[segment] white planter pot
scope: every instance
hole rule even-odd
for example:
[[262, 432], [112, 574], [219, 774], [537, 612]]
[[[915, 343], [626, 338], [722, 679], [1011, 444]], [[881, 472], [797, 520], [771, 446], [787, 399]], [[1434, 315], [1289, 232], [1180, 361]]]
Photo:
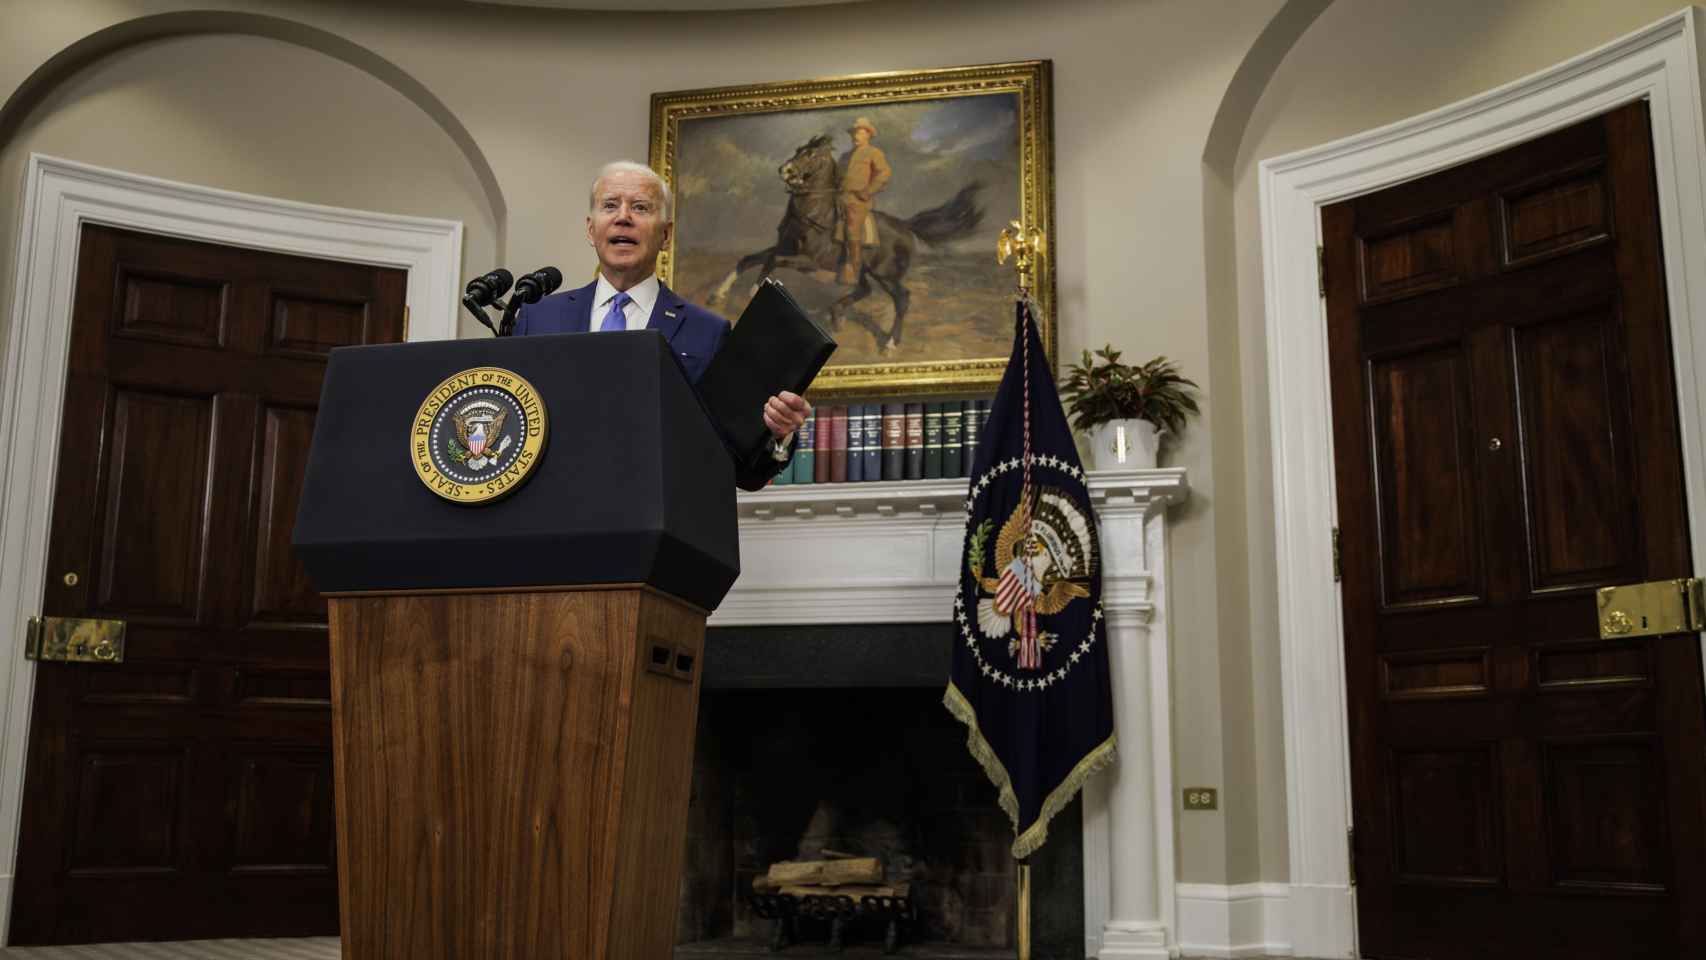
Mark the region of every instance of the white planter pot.
[[1123, 419], [1098, 425], [1092, 429], [1090, 436], [1091, 469], [1143, 469], [1156, 467], [1159, 443], [1158, 431], [1154, 425], [1143, 419]]

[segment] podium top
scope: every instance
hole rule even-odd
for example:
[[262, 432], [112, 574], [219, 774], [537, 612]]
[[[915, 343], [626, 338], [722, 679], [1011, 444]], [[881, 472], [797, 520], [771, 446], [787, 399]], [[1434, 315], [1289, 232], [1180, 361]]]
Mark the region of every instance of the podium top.
[[[713, 611], [739, 573], [734, 474], [730, 458], [662, 336], [650, 330], [340, 348], [330, 358], [292, 542], [319, 591], [330, 593], [644, 583]], [[503, 499], [478, 505], [455, 502], [431, 491], [417, 476], [416, 412], [442, 382], [461, 371], [485, 366], [511, 371], [537, 389], [549, 430], [530, 476]]]

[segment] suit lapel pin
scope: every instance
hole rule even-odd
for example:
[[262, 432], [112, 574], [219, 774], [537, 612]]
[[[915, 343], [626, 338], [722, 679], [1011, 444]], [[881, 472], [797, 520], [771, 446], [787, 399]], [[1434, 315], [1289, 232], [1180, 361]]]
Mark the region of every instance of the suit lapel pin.
[[665, 309], [664, 314], [667, 318], [673, 319], [676, 317], [676, 313], [673, 311]]

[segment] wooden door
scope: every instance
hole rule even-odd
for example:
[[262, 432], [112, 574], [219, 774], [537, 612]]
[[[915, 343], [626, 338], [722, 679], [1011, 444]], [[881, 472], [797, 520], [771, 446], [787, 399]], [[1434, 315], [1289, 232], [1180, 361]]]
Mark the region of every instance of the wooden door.
[[1359, 941], [1364, 956], [1378, 958], [1605, 958], [1666, 960], [1706, 955], [1706, 782], [1699, 636], [1599, 641], [1594, 596], [1597, 587], [1692, 575], [1647, 108], [1641, 102], [1488, 158], [1325, 209], [1323, 217], [1350, 711]]
[[290, 539], [327, 353], [332, 346], [401, 340], [404, 322], [404, 271], [244, 250], [91, 226], [81, 236], [69, 371], [53, 510], [45, 614], [127, 620], [127, 657], [122, 666], [40, 663], [36, 672], [11, 938], [21, 944], [337, 933], [326, 607], [291, 553]]

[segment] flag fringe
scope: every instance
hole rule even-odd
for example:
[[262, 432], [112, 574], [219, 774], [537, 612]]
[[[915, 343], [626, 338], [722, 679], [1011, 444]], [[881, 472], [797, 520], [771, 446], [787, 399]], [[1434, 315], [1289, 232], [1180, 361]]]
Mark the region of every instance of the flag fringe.
[[[1106, 740], [1087, 753], [1060, 784], [1044, 798], [1036, 823], [1016, 838], [1012, 846], [1012, 857], [1023, 860], [1041, 848], [1048, 838], [1048, 825], [1073, 799], [1089, 779], [1117, 759], [1116, 735], [1111, 734]], [[950, 680], [944, 693], [943, 704], [953, 716], [967, 727], [967, 748], [998, 790], [999, 804], [1010, 820], [1016, 833], [1019, 825], [1019, 807], [1008, 772], [982, 734], [975, 709]]]
[[1012, 787], [1010, 778], [1002, 763], [981, 733], [976, 712], [951, 680], [947, 686], [943, 700], [945, 706], [954, 717], [967, 727], [967, 748], [982, 767], [989, 778], [998, 790], [1000, 807], [1007, 813], [1017, 831], [1019, 811], [1016, 795]]

